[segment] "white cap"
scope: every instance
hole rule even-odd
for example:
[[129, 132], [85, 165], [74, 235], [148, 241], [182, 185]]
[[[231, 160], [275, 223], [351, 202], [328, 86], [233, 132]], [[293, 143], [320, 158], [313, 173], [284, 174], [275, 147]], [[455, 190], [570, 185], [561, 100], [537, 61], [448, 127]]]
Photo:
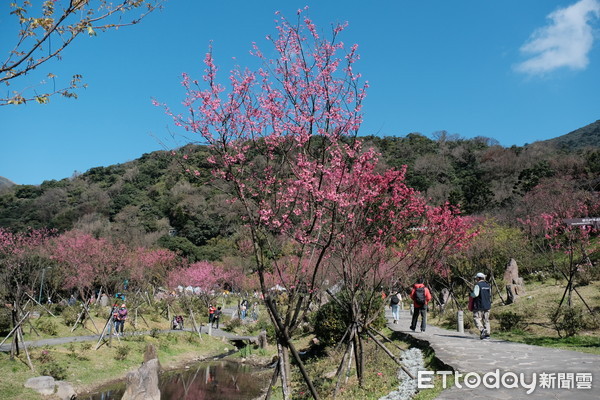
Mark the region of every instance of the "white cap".
[[476, 274], [475, 277], [475, 278], [479, 278], [484, 279], [486, 278], [486, 275], [480, 272]]

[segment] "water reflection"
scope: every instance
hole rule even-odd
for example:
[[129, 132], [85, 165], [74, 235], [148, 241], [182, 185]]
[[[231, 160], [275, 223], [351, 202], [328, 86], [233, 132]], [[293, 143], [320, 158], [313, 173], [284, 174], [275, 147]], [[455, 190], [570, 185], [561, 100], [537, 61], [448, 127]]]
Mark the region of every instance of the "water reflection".
[[[266, 383], [265, 374], [256, 375], [256, 368], [234, 362], [224, 361], [217, 361], [199, 364], [183, 371], [168, 372], [161, 375], [160, 380], [161, 400], [185, 399], [189, 400], [218, 399], [227, 400], [231, 399], [242, 400], [246, 399], [250, 400], [258, 397]], [[122, 384], [117, 387], [113, 386], [93, 395], [82, 397], [86, 400], [120, 400], [126, 387]]]

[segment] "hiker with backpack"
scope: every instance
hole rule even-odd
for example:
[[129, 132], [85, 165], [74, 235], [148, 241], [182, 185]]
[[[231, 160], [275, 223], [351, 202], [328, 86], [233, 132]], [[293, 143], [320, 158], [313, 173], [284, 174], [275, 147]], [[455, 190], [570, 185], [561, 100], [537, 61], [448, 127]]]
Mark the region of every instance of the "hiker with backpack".
[[427, 305], [432, 298], [432, 296], [428, 288], [425, 287], [423, 278], [419, 278], [413, 286], [412, 290], [409, 297], [413, 300], [414, 310], [411, 323], [410, 328], [414, 333], [418, 320], [419, 314], [421, 317], [421, 332], [425, 332], [426, 326]]
[[399, 318], [400, 304], [402, 300], [401, 295], [399, 291], [395, 291], [395, 293], [390, 296], [390, 306], [392, 310], [393, 319], [393, 323], [397, 325]]
[[486, 275], [480, 272], [475, 275], [476, 283], [470, 295], [473, 303], [472, 308], [474, 320], [476, 326], [480, 332], [480, 339], [490, 339], [490, 330], [489, 311], [490, 313], [492, 299], [491, 294], [491, 287], [488, 282], [485, 281]]

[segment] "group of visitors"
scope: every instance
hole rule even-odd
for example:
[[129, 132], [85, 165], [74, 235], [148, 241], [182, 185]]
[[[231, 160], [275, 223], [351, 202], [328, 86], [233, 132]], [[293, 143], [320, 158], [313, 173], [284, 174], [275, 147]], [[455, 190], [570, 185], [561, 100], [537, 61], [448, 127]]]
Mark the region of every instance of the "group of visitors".
[[[473, 317], [477, 328], [480, 334], [480, 340], [489, 339], [491, 331], [490, 327], [489, 316], [491, 305], [491, 288], [488, 282], [486, 282], [486, 275], [480, 272], [474, 276], [476, 282], [472, 291], [469, 295], [470, 299], [469, 304], [469, 310], [473, 312]], [[431, 292], [425, 285], [423, 278], [419, 278], [412, 287], [409, 296], [413, 302], [412, 307], [412, 317], [409, 329], [414, 332], [416, 331], [419, 317], [421, 318], [420, 331], [425, 333], [426, 327], [428, 305], [432, 298]], [[390, 297], [389, 304], [392, 311], [393, 323], [397, 324], [400, 318], [400, 311], [402, 307], [402, 295], [397, 289]]]
[[213, 328], [219, 329], [219, 323], [222, 313], [222, 309], [220, 306], [216, 307], [211, 304], [209, 304], [208, 313], [210, 326]]

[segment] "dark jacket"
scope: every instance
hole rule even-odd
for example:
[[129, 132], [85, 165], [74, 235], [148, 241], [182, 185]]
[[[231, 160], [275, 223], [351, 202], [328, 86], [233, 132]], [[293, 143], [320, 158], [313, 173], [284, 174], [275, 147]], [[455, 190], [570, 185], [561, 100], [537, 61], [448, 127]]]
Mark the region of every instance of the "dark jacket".
[[488, 282], [484, 281], [480, 281], [475, 285], [479, 287], [479, 295], [476, 297], [474, 297], [473, 306], [473, 311], [487, 311], [491, 309], [491, 287]]

